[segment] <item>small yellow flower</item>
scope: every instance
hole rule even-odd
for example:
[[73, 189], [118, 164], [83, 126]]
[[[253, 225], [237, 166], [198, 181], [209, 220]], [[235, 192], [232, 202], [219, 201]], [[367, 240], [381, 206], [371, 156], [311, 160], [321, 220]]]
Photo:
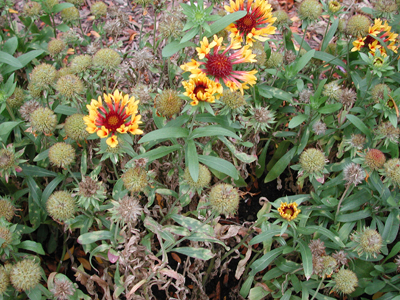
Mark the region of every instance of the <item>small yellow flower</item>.
[[298, 215], [301, 211], [300, 209], [297, 209], [297, 203], [290, 203], [282, 202], [279, 208], [278, 207], [278, 212], [279, 212], [281, 217], [289, 221], [294, 220]]
[[118, 141], [116, 136], [114, 135], [110, 137], [106, 140], [107, 146], [108, 144], [111, 148], [115, 148], [118, 144]]
[[181, 82], [184, 86], [186, 91], [184, 95], [189, 97], [192, 101], [190, 104], [194, 106], [198, 105], [199, 101], [214, 103], [216, 98], [218, 99], [222, 93], [223, 89], [221, 85], [210, 79], [204, 73], [200, 73], [200, 74], [193, 78], [188, 81]]

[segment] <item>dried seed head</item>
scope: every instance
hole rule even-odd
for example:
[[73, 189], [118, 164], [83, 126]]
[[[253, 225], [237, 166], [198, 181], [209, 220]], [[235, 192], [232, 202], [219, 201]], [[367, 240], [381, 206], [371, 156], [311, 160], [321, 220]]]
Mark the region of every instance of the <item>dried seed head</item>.
[[159, 24], [159, 29], [160, 35], [166, 39], [171, 36], [175, 38], [177, 38], [181, 35], [184, 24], [180, 18], [172, 14], [164, 14]]
[[336, 260], [339, 265], [339, 266], [343, 266], [348, 264], [348, 262], [347, 253], [342, 250], [338, 251], [334, 251], [336, 252], [332, 254], [332, 257]]
[[149, 85], [144, 85], [146, 84], [139, 83], [131, 90], [131, 94], [137, 99], [140, 100], [140, 104], [144, 105], [145, 104], [149, 104], [152, 99], [151, 95], [150, 94], [151, 91]]
[[393, 126], [391, 122], [383, 122], [378, 125], [378, 126], [375, 131], [377, 140], [378, 139], [385, 139], [393, 143], [399, 143], [400, 132], [400, 128], [396, 127]]
[[365, 166], [369, 168], [371, 170], [377, 170], [383, 167], [384, 163], [386, 162], [386, 158], [383, 152], [377, 149], [371, 149], [365, 154], [364, 158], [364, 162]]
[[302, 103], [308, 103], [310, 102], [310, 98], [313, 94], [313, 91], [306, 89], [305, 89], [301, 91], [299, 95], [299, 101]]
[[364, 252], [368, 258], [370, 256], [376, 258], [379, 253], [382, 246], [382, 238], [380, 234], [375, 230], [369, 228], [365, 228], [360, 232], [355, 232], [351, 235], [351, 239], [357, 244], [354, 250], [357, 252], [360, 257]]
[[167, 117], [171, 117], [174, 115], [179, 113], [183, 104], [183, 100], [178, 96], [178, 92], [174, 90], [170, 89], [167, 89], [163, 90], [155, 99], [155, 107], [160, 115]]
[[98, 182], [93, 179], [92, 178], [87, 176], [79, 183], [79, 190], [78, 194], [85, 197], [91, 197], [95, 195], [98, 189]]
[[13, 93], [7, 100], [7, 104], [12, 108], [19, 108], [23, 104], [25, 97], [24, 92], [21, 88], [17, 87], [16, 87]]
[[385, 181], [387, 181], [392, 185], [400, 187], [400, 159], [396, 158], [392, 158], [387, 161], [384, 165], [384, 171], [383, 173], [386, 177]]
[[143, 209], [138, 200], [134, 197], [124, 196], [121, 200], [117, 201], [112, 201], [114, 207], [109, 210], [111, 213], [111, 220], [115, 222], [122, 222], [131, 226], [135, 226], [138, 220], [142, 213]]
[[344, 174], [344, 179], [347, 183], [348, 184], [354, 184], [354, 186], [356, 186], [361, 183], [364, 179], [365, 177], [365, 173], [362, 167], [361, 166], [354, 163], [351, 163], [345, 167], [343, 172]]
[[329, 256], [322, 256], [322, 263], [323, 275], [330, 277], [337, 267], [337, 262], [333, 257]]
[[42, 63], [34, 68], [32, 71], [30, 76], [31, 80], [31, 84], [37, 88], [43, 90], [43, 89], [47, 89], [49, 85], [51, 85], [54, 81], [56, 77], [57, 71], [53, 65]]
[[300, 160], [301, 168], [306, 172], [310, 174], [318, 173], [322, 172], [324, 168], [326, 163], [325, 160], [326, 160], [325, 156], [322, 151], [319, 150], [314, 148], [309, 148], [302, 152], [300, 156]]
[[352, 107], [352, 106], [355, 102], [357, 98], [357, 93], [353, 90], [348, 88], [344, 88], [341, 93], [341, 98], [340, 96], [339, 100], [345, 107]]
[[57, 300], [69, 300], [70, 296], [74, 295], [75, 291], [75, 289], [74, 284], [70, 281], [66, 279], [61, 279], [55, 278], [53, 287], [50, 291], [54, 296]]
[[199, 168], [199, 176], [197, 181], [194, 181], [192, 178], [188, 167], [186, 168], [185, 169], [183, 177], [185, 181], [189, 184], [189, 186], [195, 189], [201, 189], [209, 185], [209, 184], [211, 180], [211, 174], [208, 168], [200, 163]]
[[83, 93], [84, 89], [83, 82], [75, 75], [70, 74], [72, 75], [66, 75], [59, 78], [56, 85], [56, 89], [61, 95], [67, 97], [65, 98], [70, 98], [74, 96], [75, 94], [79, 94]]
[[64, 22], [73, 22], [79, 20], [80, 16], [79, 11], [76, 7], [68, 7], [70, 8], [66, 8], [61, 11], [61, 17]]
[[69, 192], [63, 191], [57, 191], [52, 194], [48, 199], [46, 204], [46, 208], [49, 215], [55, 220], [59, 222], [63, 222], [73, 217], [75, 213], [76, 209], [76, 204], [74, 199]]
[[19, 110], [20, 113], [23, 119], [27, 121], [30, 121], [31, 114], [37, 109], [40, 107], [40, 103], [34, 100], [30, 100], [23, 104]]
[[98, 1], [94, 3], [93, 3], [90, 10], [92, 15], [93, 15], [97, 18], [99, 18], [105, 16], [106, 16], [108, 7], [104, 2]]
[[325, 134], [327, 127], [325, 123], [319, 120], [315, 122], [312, 127], [313, 130], [316, 135], [321, 135]]
[[132, 61], [135, 67], [139, 70], [147, 70], [150, 66], [154, 65], [155, 60], [155, 56], [151, 53], [149, 48], [143, 48], [135, 53], [132, 58]]
[[334, 278], [335, 283], [334, 290], [340, 293], [347, 294], [349, 294], [355, 291], [355, 290], [358, 285], [358, 279], [356, 275], [353, 271], [345, 269], [340, 269], [342, 270], [339, 270]]
[[30, 121], [33, 129], [35, 131], [46, 134], [50, 134], [54, 131], [57, 124], [57, 117], [55, 113], [53, 111], [46, 107], [40, 107], [33, 111], [33, 112], [30, 117]]
[[219, 183], [221, 184], [214, 185], [211, 189], [209, 196], [209, 201], [213, 210], [219, 214], [223, 214], [227, 216], [235, 214], [238, 208], [240, 199], [239, 194], [236, 188], [229, 184], [223, 183]]
[[19, 291], [27, 291], [35, 287], [39, 282], [41, 278], [41, 274], [42, 270], [39, 263], [38, 263], [33, 260], [29, 259], [25, 259], [20, 261], [13, 265], [10, 274], [10, 280], [15, 289]]
[[41, 3], [30, 1], [24, 5], [23, 8], [23, 15], [33, 18], [39, 17], [41, 14], [42, 8], [40, 4]]
[[64, 128], [67, 135], [67, 136], [76, 141], [78, 141], [86, 139], [89, 135], [89, 134], [86, 129], [87, 127], [83, 120], [84, 115], [82, 114], [74, 114], [66, 118]]
[[311, 240], [309, 244], [308, 245], [311, 251], [312, 255], [317, 256], [322, 256], [326, 255], [325, 250], [324, 242], [319, 239], [315, 239], [317, 240]]
[[398, 4], [393, 0], [377, 0], [373, 2], [374, 9], [380, 14], [383, 14], [383, 16], [386, 14], [392, 14], [397, 12], [398, 10]]
[[15, 214], [15, 208], [11, 201], [5, 198], [1, 198], [3, 199], [0, 199], [0, 217], [4, 217], [9, 223], [11, 221]]
[[359, 14], [352, 16], [348, 21], [346, 27], [346, 32], [347, 34], [357, 38], [358, 37], [362, 37], [367, 36], [369, 32], [369, 28], [371, 24], [369, 18], [364, 15]]
[[136, 167], [129, 168], [121, 177], [124, 184], [125, 188], [133, 193], [143, 191], [143, 190], [148, 184], [147, 173], [145, 169], [144, 168], [135, 166]]
[[276, 18], [275, 23], [274, 21], [274, 26], [281, 26], [288, 25], [290, 21], [288, 14], [284, 11], [284, 10], [281, 9], [277, 10], [272, 13], [272, 17]]
[[76, 6], [82, 6], [84, 4], [85, 0], [66, 0], [66, 2], [74, 4]]
[[[290, 51], [285, 51], [284, 57], [284, 61], [286, 65], [288, 65], [295, 61], [296, 59], [296, 55], [293, 51], [289, 50]], [[272, 51], [271, 54], [272, 56]]]
[[79, 55], [73, 58], [71, 62], [70, 67], [73, 73], [81, 73], [91, 67], [92, 63], [92, 57], [89, 55], [85, 54], [83, 55]]
[[274, 51], [272, 51], [270, 57], [266, 60], [264, 64], [266, 68], [278, 68], [281, 64], [282, 66], [283, 61], [283, 57], [282, 53]]
[[373, 99], [375, 103], [379, 103], [382, 100], [384, 100], [384, 95], [386, 91], [387, 95], [390, 95], [391, 91], [391, 89], [385, 84], [376, 84], [371, 91], [372, 99]]
[[222, 98], [220, 100], [228, 106], [231, 110], [237, 109], [245, 105], [246, 103], [244, 97], [240, 91], [236, 91], [226, 90], [228, 91], [224, 91]]
[[107, 48], [103, 48], [99, 50], [98, 50], [94, 56], [93, 57], [93, 64], [98, 67], [103, 68], [108, 70], [113, 69], [119, 66], [122, 60], [119, 54], [115, 50]]
[[305, 0], [300, 4], [298, 13], [300, 18], [303, 20], [307, 20], [311, 22], [315, 21], [321, 16], [322, 12], [322, 5], [316, 0]]
[[52, 39], [48, 44], [48, 51], [51, 56], [54, 57], [63, 51], [66, 47], [66, 45], [64, 41], [60, 39]]
[[256, 58], [256, 64], [262, 66], [266, 63], [266, 52], [264, 51], [264, 47], [263, 43], [257, 41], [253, 43], [252, 49], [252, 53], [256, 55], [255, 60]]
[[4, 241], [1, 246], [1, 248], [5, 248], [10, 245], [13, 241], [13, 235], [9, 228], [6, 226], [0, 225], [0, 238], [3, 239], [4, 239]]
[[45, 8], [49, 11], [51, 11], [55, 5], [59, 4], [59, 0], [44, 0], [42, 3]]
[[48, 155], [51, 163], [58, 167], [66, 168], [70, 166], [75, 160], [75, 150], [71, 145], [64, 142], [59, 142], [50, 147]]
[[10, 285], [10, 281], [9, 274], [4, 266], [0, 266], [0, 295], [3, 295], [6, 291], [9, 285]]
[[324, 85], [323, 95], [334, 99], [338, 101], [341, 99], [343, 91], [342, 92], [341, 88], [336, 81], [333, 81], [329, 83]]
[[350, 145], [352, 147], [358, 150], [364, 149], [363, 148], [366, 141], [366, 137], [360, 134], [352, 134], [350, 140], [348, 140], [348, 142]]

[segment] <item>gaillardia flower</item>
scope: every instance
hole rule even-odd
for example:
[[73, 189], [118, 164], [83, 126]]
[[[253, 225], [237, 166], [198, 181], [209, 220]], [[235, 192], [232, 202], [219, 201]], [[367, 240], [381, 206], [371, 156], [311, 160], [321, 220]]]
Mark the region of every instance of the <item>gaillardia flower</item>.
[[364, 37], [360, 36], [353, 42], [353, 47], [350, 51], [360, 51], [364, 46], [368, 46], [370, 54], [374, 54], [377, 49], [381, 52], [382, 56], [386, 56], [386, 50], [375, 37], [379, 38], [386, 43], [388, 43], [387, 48], [396, 53], [397, 53], [398, 45], [396, 45], [396, 41], [398, 36], [398, 34], [391, 32], [391, 26], [388, 25], [386, 20], [383, 25], [381, 19], [374, 19], [374, 25], [369, 27], [368, 36]]
[[83, 117], [84, 121], [87, 126], [86, 130], [90, 133], [96, 133], [101, 138], [107, 138], [106, 143], [112, 148], [116, 147], [118, 143], [116, 132], [123, 134], [128, 132], [134, 135], [144, 133], [139, 127], [141, 117], [138, 113], [138, 103], [133, 96], [130, 99], [128, 95], [124, 95], [116, 89], [114, 94], [104, 94], [104, 104], [101, 97], [99, 96], [97, 101], [92, 99], [91, 104], [87, 106], [90, 115]]
[[202, 101], [211, 103], [215, 103], [215, 98], [219, 98], [223, 91], [222, 85], [212, 80], [205, 75], [205, 73], [201, 73], [187, 81], [182, 82], [182, 84], [185, 88], [186, 92], [185, 91], [184, 95], [189, 97], [192, 101], [190, 104], [194, 106], [198, 105], [199, 101]]
[[[248, 45], [241, 47], [240, 43], [233, 41], [226, 48], [221, 45], [224, 38], [214, 35], [214, 39], [210, 44], [205, 36], [200, 43], [200, 47], [195, 48], [197, 49], [199, 59], [205, 61], [197, 61], [192, 58], [192, 61], [181, 66], [184, 71], [188, 71], [192, 73], [189, 77], [193, 78], [203, 73], [214, 78], [215, 82], [220, 83], [222, 82], [233, 91], [239, 89], [243, 92], [243, 89], [247, 89], [248, 85], [254, 85], [257, 79], [254, 74], [256, 74], [257, 70], [247, 71], [238, 71], [234, 70], [234, 65], [248, 62], [251, 63], [256, 62], [255, 57]], [[240, 49], [229, 55], [228, 50]]]
[[289, 204], [285, 202], [283, 202], [280, 204], [280, 208], [279, 206], [278, 211], [281, 217], [289, 221], [291, 221], [295, 219], [301, 211], [301, 210], [297, 208], [297, 203], [294, 202]]
[[248, 0], [245, 8], [244, 0], [236, 0], [236, 2], [230, 0], [230, 6], [225, 6], [225, 10], [231, 13], [247, 10], [247, 14], [240, 19], [229, 25], [226, 29], [231, 32], [231, 37], [240, 43], [245, 39], [245, 43], [251, 46], [256, 39], [260, 41], [267, 41], [267, 35], [275, 33], [276, 28], [272, 25], [276, 19], [272, 15], [272, 6], [265, 0]]

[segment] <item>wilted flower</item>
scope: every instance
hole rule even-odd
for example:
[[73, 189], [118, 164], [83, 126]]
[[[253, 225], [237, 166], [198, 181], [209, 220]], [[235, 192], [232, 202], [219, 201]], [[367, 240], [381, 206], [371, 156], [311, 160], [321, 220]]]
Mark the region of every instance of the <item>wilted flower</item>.
[[261, 107], [255, 106], [257, 107], [252, 107], [249, 109], [250, 117], [246, 118], [247, 122], [246, 126], [250, 126], [254, 128], [255, 131], [259, 131], [264, 132], [271, 128], [271, 124], [275, 123], [275, 112], [270, 111], [268, 107]]
[[337, 262], [340, 266], [343, 266], [348, 264], [348, 262], [347, 253], [342, 250], [338, 251], [334, 251], [336, 252], [332, 254], [332, 256]]
[[325, 123], [319, 120], [315, 122], [312, 127], [313, 130], [316, 135], [321, 135], [325, 134], [327, 127]]
[[3, 295], [6, 291], [10, 284], [10, 281], [9, 274], [4, 266], [0, 266], [0, 295]]
[[115, 147], [118, 143], [117, 136], [117, 132], [121, 134], [130, 133], [135, 135], [144, 133], [139, 127], [141, 117], [138, 113], [138, 103], [133, 96], [130, 99], [128, 95], [124, 95], [116, 89], [114, 94], [103, 94], [105, 104], [103, 106], [102, 98], [99, 96], [97, 101], [92, 99], [91, 104], [87, 106], [90, 115], [84, 117], [84, 121], [87, 126], [87, 131], [90, 133], [96, 133], [101, 138], [109, 137], [106, 142], [111, 147]]
[[218, 99], [221, 95], [223, 91], [221, 84], [217, 83], [206, 76], [205, 73], [201, 73], [196, 76], [191, 78], [187, 81], [183, 81], [182, 84], [185, 89], [184, 95], [188, 97], [192, 100], [190, 103], [193, 107], [194, 106], [198, 105], [199, 101], [204, 102], [214, 103], [216, 98]]
[[[256, 74], [257, 70], [247, 71], [237, 71], [233, 69], [234, 65], [249, 62], [255, 62], [254, 56], [248, 45], [240, 48], [240, 43], [232, 41], [230, 45], [226, 47], [222, 46], [223, 37], [219, 38], [214, 34], [214, 39], [210, 44], [205, 36], [200, 43], [200, 47], [196, 47], [199, 59], [205, 61], [197, 61], [192, 58], [192, 61], [181, 66], [184, 71], [188, 71], [192, 73], [190, 77], [194, 77], [201, 73], [203, 73], [214, 78], [217, 83], [221, 83], [222, 80], [226, 86], [232, 90], [240, 89], [242, 93], [244, 89], [249, 89], [248, 85], [254, 85], [257, 79], [254, 74]], [[241, 48], [228, 56], [228, 51]], [[200, 67], [204, 65], [204, 69]]]
[[342, 96], [342, 92], [341, 88], [336, 81], [333, 81], [329, 83], [324, 85], [323, 95], [334, 99], [339, 101], [339, 100]]
[[306, 20], [310, 22], [314, 22], [315, 21], [321, 16], [322, 12], [322, 5], [316, 0], [305, 0], [300, 4], [298, 12], [299, 16], [302, 20]]
[[382, 246], [382, 238], [380, 234], [375, 230], [369, 228], [365, 228], [360, 232], [355, 232], [351, 235], [351, 239], [355, 242], [356, 245], [353, 251], [357, 251], [358, 255], [361, 256], [364, 252], [367, 258], [370, 256], [376, 258], [379, 253]]
[[64, 142], [58, 142], [49, 148], [49, 154], [48, 152], [49, 159], [51, 163], [58, 167], [67, 168], [75, 161], [75, 150], [71, 145]]
[[334, 277], [335, 286], [333, 288], [334, 291], [345, 294], [349, 294], [355, 291], [355, 290], [358, 285], [358, 279], [356, 275], [353, 271], [345, 269], [340, 269]]
[[135, 226], [138, 220], [142, 213], [143, 209], [138, 200], [133, 197], [125, 196], [118, 201], [112, 201], [113, 207], [109, 210], [111, 214], [111, 220], [115, 222], [121, 222], [130, 226]]
[[[0, 217], [4, 217], [6, 221], [10, 222], [14, 216], [15, 214], [15, 209], [16, 209], [9, 199], [5, 198], [1, 198], [0, 201]], [[1, 161], [1, 157], [0, 155], [0, 159]]]
[[20, 261], [13, 265], [10, 274], [10, 279], [11, 283], [16, 290], [21, 291], [27, 291], [35, 287], [39, 282], [41, 278], [41, 274], [42, 270], [39, 263], [31, 259], [25, 259]]
[[272, 8], [268, 1], [260, 0], [248, 0], [245, 7], [244, 0], [236, 0], [236, 2], [230, 0], [230, 6], [225, 5], [225, 10], [230, 13], [247, 10], [247, 14], [245, 16], [229, 25], [226, 29], [231, 32], [231, 37], [239, 42], [243, 41], [247, 44], [251, 46], [255, 40], [264, 41], [268, 40], [267, 36], [275, 33], [276, 28], [271, 25], [275, 22], [275, 18], [272, 15]]
[[71, 281], [64, 278], [60, 279], [56, 278], [54, 280], [54, 285], [50, 292], [53, 293], [54, 297], [58, 300], [69, 300], [70, 296], [74, 295], [76, 289], [75, 289], [74, 285]]
[[23, 149], [15, 153], [15, 149], [13, 145], [11, 144], [10, 144], [0, 150], [0, 176], [5, 178], [7, 183], [8, 181], [10, 176], [22, 171], [22, 168], [18, 166], [20, 164], [26, 161], [27, 160], [21, 160], [20, 157], [22, 156], [25, 149]]
[[386, 158], [383, 152], [377, 149], [372, 149], [368, 150], [364, 157], [364, 165], [371, 170], [377, 170], [383, 167], [384, 163], [386, 162]]
[[77, 204], [82, 207], [86, 209], [93, 207], [97, 210], [99, 209], [99, 204], [103, 203], [106, 198], [107, 198], [106, 194], [106, 190], [104, 184], [100, 181], [97, 180], [96, 176], [85, 176], [75, 190], [77, 193], [78, 198], [77, 200]]
[[130, 168], [126, 171], [124, 173], [121, 177], [125, 188], [133, 193], [142, 191], [148, 184], [147, 173], [145, 169], [144, 168], [135, 166]]
[[27, 121], [30, 121], [31, 114], [37, 109], [40, 107], [40, 103], [34, 100], [29, 100], [20, 107], [19, 111], [23, 119]]
[[324, 242], [319, 239], [315, 239], [317, 240], [311, 240], [308, 245], [313, 256], [322, 256], [326, 255], [325, 249], [326, 249]]
[[354, 186], [356, 186], [361, 183], [364, 179], [365, 177], [365, 173], [362, 167], [361, 166], [354, 163], [351, 163], [345, 167], [343, 172], [344, 174], [344, 180], [345, 180], [347, 184], [354, 184]]
[[42, 9], [40, 3], [32, 1], [28, 1], [23, 7], [23, 14], [26, 16], [33, 18], [39, 17], [41, 13]]
[[303, 89], [299, 94], [299, 101], [302, 103], [308, 103], [310, 102], [310, 98], [313, 94], [313, 91], [307, 89]]
[[148, 69], [150, 66], [154, 65], [155, 60], [155, 56], [151, 53], [149, 48], [143, 48], [143, 49], [136, 51], [133, 55], [131, 59], [132, 62], [137, 69], [142, 71]]
[[154, 106], [159, 114], [166, 117], [171, 117], [176, 114], [178, 114], [181, 110], [183, 104], [183, 100], [178, 96], [178, 92], [172, 89], [165, 89], [160, 93], [162, 94], [157, 95], [155, 99]]
[[372, 99], [373, 99], [375, 103], [379, 103], [382, 99], [383, 101], [385, 97], [384, 96], [386, 92], [388, 96], [389, 94], [390, 96], [391, 90], [386, 84], [378, 84], [374, 86], [371, 91]]
[[219, 214], [223, 214], [227, 216], [235, 214], [238, 208], [240, 199], [239, 194], [236, 188], [229, 184], [223, 183], [215, 185], [211, 188], [209, 196], [209, 200], [211, 207], [215, 212]]
[[25, 97], [24, 92], [21, 88], [17, 87], [16, 87], [13, 93], [7, 100], [7, 104], [12, 108], [19, 108], [23, 104]]
[[357, 94], [354, 90], [349, 88], [346, 88], [342, 90], [341, 93], [339, 100], [345, 107], [350, 108], [355, 102], [357, 98]]
[[364, 135], [358, 134], [352, 134], [350, 138], [345, 141], [349, 146], [357, 150], [359, 150], [363, 149], [364, 145], [366, 141], [366, 137]]
[[280, 206], [278, 209], [278, 211], [281, 217], [289, 221], [296, 219], [301, 210], [297, 208], [297, 203], [295, 202], [291, 203], [281, 202]]

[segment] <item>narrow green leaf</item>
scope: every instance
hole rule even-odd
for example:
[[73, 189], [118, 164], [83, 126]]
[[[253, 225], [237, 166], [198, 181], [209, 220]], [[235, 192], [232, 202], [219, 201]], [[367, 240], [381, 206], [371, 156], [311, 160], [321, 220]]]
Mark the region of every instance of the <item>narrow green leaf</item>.
[[18, 40], [16, 36], [14, 36], [6, 41], [3, 46], [3, 50], [9, 54], [12, 55], [14, 54], [18, 46]]
[[171, 153], [180, 149], [181, 149], [182, 145], [175, 145], [171, 146], [161, 146], [134, 157], [134, 159], [144, 158], [148, 158], [149, 159], [149, 163], [155, 160], [163, 157]]
[[189, 133], [189, 130], [185, 128], [177, 127], [171, 127], [165, 128], [165, 127], [160, 129], [152, 131], [148, 133], [140, 139], [138, 143], [142, 143], [159, 140], [163, 140], [173, 138], [184, 138], [188, 137]]
[[227, 15], [216, 21], [212, 24], [210, 26], [210, 33], [207, 34], [207, 37], [211, 36], [219, 32], [224, 29], [232, 23], [240, 19], [246, 15], [248, 13], [245, 11], [241, 10]]
[[53, 177], [57, 176], [57, 173], [54, 172], [37, 166], [29, 165], [22, 165], [22, 172], [17, 174], [20, 176], [24, 176], [41, 177]]
[[288, 125], [289, 128], [294, 128], [298, 126], [309, 118], [309, 116], [305, 114], [301, 114], [296, 116], [291, 119]]
[[40, 255], [44, 255], [46, 254], [41, 244], [30, 240], [26, 240], [22, 242], [21, 241], [18, 245], [18, 248], [27, 250], [32, 251]]
[[292, 101], [292, 97], [289, 93], [275, 87], [272, 87], [265, 84], [262, 84], [258, 86], [258, 88], [260, 92], [261, 95], [263, 91], [264, 92], [271, 94], [274, 97], [281, 100], [288, 101]]
[[250, 266], [252, 269], [250, 273], [249, 274], [250, 276], [254, 276], [259, 272], [267, 268], [270, 264], [276, 257], [282, 253], [283, 249], [283, 247], [279, 247], [270, 251], [265, 254], [260, 258], [253, 262]]
[[302, 258], [302, 262], [305, 278], [306, 276], [306, 280], [309, 280], [312, 274], [313, 270], [312, 258], [312, 254], [310, 249], [306, 243], [302, 240], [300, 239], [299, 238], [298, 243], [300, 249], [300, 253]]
[[314, 58], [321, 60], [327, 63], [339, 66], [346, 69], [346, 64], [341, 60], [332, 55], [325, 52], [317, 51], [314, 54]]
[[35, 202], [40, 208], [41, 206], [41, 202], [42, 192], [35, 180], [34, 180], [32, 176], [27, 176], [26, 178], [26, 182], [27, 182], [30, 194]]
[[347, 115], [346, 116], [347, 120], [348, 120], [357, 128], [363, 133], [368, 136], [372, 135], [371, 134], [371, 130], [356, 116], [349, 114]]
[[238, 140], [242, 139], [233, 132], [218, 125], [208, 125], [210, 126], [203, 127], [199, 127], [193, 130], [193, 131], [189, 137], [191, 139], [199, 138], [209, 136], [207, 137], [214, 136], [227, 136], [232, 137]]
[[3, 74], [7, 74], [12, 72], [21, 68], [25, 66], [35, 58], [40, 55], [45, 51], [43, 50], [33, 50], [23, 54], [17, 58], [20, 63], [22, 66], [22, 67], [18, 67], [9, 65], [10, 66], [5, 67], [3, 71]]
[[323, 40], [322, 46], [321, 47], [321, 51], [325, 51], [325, 50], [335, 34], [339, 24], [339, 18], [336, 18], [329, 29], [329, 30], [325, 36]]
[[295, 33], [293, 33], [293, 37], [296, 41], [297, 42], [300, 44], [302, 44], [302, 48], [303, 48], [307, 51], [308, 51], [312, 50], [311, 46], [303, 39], [303, 36], [301, 36]]
[[339, 236], [338, 236], [329, 230], [323, 227], [314, 225], [310, 225], [306, 227], [298, 227], [298, 232], [303, 234], [310, 235], [316, 232], [317, 232], [325, 236], [335, 243], [336, 244], [341, 247], [345, 247], [344, 243], [340, 240]]
[[281, 230], [279, 229], [274, 229], [276, 230], [271, 230], [265, 231], [255, 237], [251, 240], [249, 244], [252, 245], [254, 245], [262, 242], [267, 241], [273, 238], [274, 236], [279, 235], [280, 235]]
[[172, 214], [172, 219], [183, 227], [193, 232], [204, 233], [210, 236], [214, 236], [214, 231], [212, 227], [208, 224], [203, 223], [198, 220], [195, 219], [190, 217], [186, 217], [182, 215], [176, 214]]
[[250, 289], [252, 285], [254, 278], [254, 276], [249, 276], [243, 284], [240, 290], [240, 295], [245, 298], [247, 297], [250, 291]]
[[174, 252], [175, 252], [191, 257], [207, 261], [215, 256], [209, 249], [198, 248], [188, 247], [178, 247], [180, 248], [175, 248], [171, 250]]
[[53, 6], [52, 11], [53, 13], [57, 13], [61, 11], [66, 8], [73, 7], [74, 5], [70, 3], [59, 3], [61, 4], [57, 4]]
[[256, 286], [252, 288], [251, 289], [248, 298], [250, 300], [262, 300], [266, 298], [266, 297], [271, 293], [264, 288], [260, 286]]
[[20, 69], [18, 68], [22, 68], [23, 66], [19, 60], [11, 55], [5, 52], [1, 51], [0, 52], [0, 63], [4, 63], [8, 65]]
[[392, 210], [386, 220], [384, 230], [382, 234], [382, 237], [386, 244], [390, 244], [396, 239], [399, 228], [400, 223], [399, 216], [399, 210]]
[[179, 41], [173, 41], [165, 46], [162, 50], [162, 56], [165, 57], [169, 57], [171, 56], [180, 50], [187, 47], [195, 47], [198, 45], [192, 42], [186, 42], [181, 44]]
[[392, 248], [390, 252], [385, 258], [384, 262], [398, 254], [400, 251], [400, 241], [398, 242], [397, 242], [393, 248]]
[[337, 221], [340, 222], [350, 222], [358, 220], [367, 219], [365, 218], [371, 217], [371, 212], [367, 210], [361, 210], [363, 211], [358, 211], [353, 213], [345, 214], [341, 214], [337, 217]]
[[278, 160], [275, 164], [267, 174], [264, 180], [264, 184], [265, 183], [275, 180], [279, 175], [283, 173], [283, 172], [287, 167], [296, 153], [296, 147], [294, 147], [290, 150]]
[[342, 108], [343, 105], [340, 103], [335, 103], [333, 104], [328, 104], [318, 109], [318, 112], [321, 114], [326, 114], [333, 113], [337, 111]]
[[46, 159], [48, 157], [49, 149], [46, 150], [37, 155], [33, 160], [35, 162], [36, 162]]
[[193, 140], [188, 140], [187, 142], [185, 155], [185, 159], [186, 167], [188, 167], [190, 175], [194, 182], [198, 182], [199, 172], [199, 165], [198, 156], [195, 144]]
[[0, 125], [0, 135], [3, 140], [3, 141], [5, 144], [7, 140], [9, 135], [13, 129], [17, 126], [23, 122], [21, 121], [12, 121], [8, 122], [5, 122], [1, 124]]
[[85, 245], [89, 244], [102, 240], [112, 240], [114, 237], [113, 233], [109, 231], [105, 230], [98, 230], [100, 231], [96, 231], [85, 233], [79, 236], [78, 241], [81, 245]]
[[65, 175], [63, 174], [58, 174], [57, 177], [56, 177], [48, 184], [43, 192], [41, 200], [43, 208], [44, 207], [45, 207], [47, 200], [60, 183], [65, 179]]
[[194, 27], [185, 34], [180, 41], [180, 44], [184, 43], [192, 39], [199, 31], [199, 27]]
[[299, 73], [306, 65], [311, 59], [314, 55], [315, 54], [315, 50], [314, 49], [309, 51], [303, 55], [301, 57], [297, 62], [294, 67], [295, 73]]
[[214, 169], [227, 175], [230, 176], [236, 180], [240, 179], [239, 178], [239, 175], [237, 170], [233, 164], [225, 160], [218, 157], [211, 156], [199, 155], [199, 161], [205, 165], [212, 169]]
[[64, 105], [59, 105], [55, 108], [54, 112], [57, 113], [69, 116], [70, 115], [72, 115], [78, 112], [76, 108]]

